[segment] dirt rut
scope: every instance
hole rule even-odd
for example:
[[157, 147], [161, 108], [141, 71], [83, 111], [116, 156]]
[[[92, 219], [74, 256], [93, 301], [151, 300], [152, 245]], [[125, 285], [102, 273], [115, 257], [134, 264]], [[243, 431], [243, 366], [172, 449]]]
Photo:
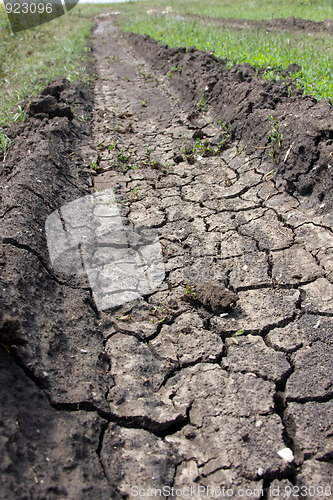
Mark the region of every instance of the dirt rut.
[[[322, 486], [327, 499], [331, 495], [332, 419], [332, 235], [330, 212], [313, 196], [305, 197], [290, 189], [270, 156], [217, 120], [215, 107], [207, 102], [199, 102], [182, 72], [183, 89], [167, 48], [152, 64], [154, 41], [119, 34], [111, 19], [102, 17], [93, 36], [98, 76], [95, 89], [92, 131], [84, 120], [92, 115], [76, 97], [82, 89], [47, 90], [59, 102], [72, 100], [73, 117], [54, 101], [39, 108], [25, 132], [34, 161], [24, 158], [15, 147], [4, 171], [1, 282], [3, 309], [13, 317], [1, 319], [2, 342], [8, 346], [4, 333], [12, 326], [15, 348], [1, 351], [2, 499], [11, 492], [12, 498], [129, 498], [156, 496], [187, 498], [190, 491], [198, 498], [238, 497], [269, 498], [306, 489], [309, 498], [319, 498]], [[106, 189], [113, 191], [124, 228], [154, 228], [163, 251], [165, 279], [159, 289], [119, 307], [98, 311], [88, 279], [54, 271], [49, 261], [44, 226], [47, 216], [64, 204]], [[94, 258], [103, 270], [103, 255], [113, 246], [102, 239], [96, 243]], [[83, 167], [90, 166], [92, 181]], [[51, 158], [45, 154], [46, 146], [52, 151]], [[19, 332], [15, 317], [22, 323]]]

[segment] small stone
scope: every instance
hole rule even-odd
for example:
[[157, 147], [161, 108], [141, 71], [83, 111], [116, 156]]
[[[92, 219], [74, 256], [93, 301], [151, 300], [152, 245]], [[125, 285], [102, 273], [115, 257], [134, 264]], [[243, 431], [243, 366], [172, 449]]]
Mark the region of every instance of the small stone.
[[277, 453], [284, 461], [292, 463], [294, 459], [294, 456], [292, 450], [289, 448], [286, 448], [279, 450]]

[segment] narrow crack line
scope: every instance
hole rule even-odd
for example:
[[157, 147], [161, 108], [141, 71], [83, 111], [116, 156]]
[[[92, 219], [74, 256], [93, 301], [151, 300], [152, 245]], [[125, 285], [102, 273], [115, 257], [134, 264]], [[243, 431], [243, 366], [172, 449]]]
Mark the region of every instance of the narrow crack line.
[[70, 285], [66, 282], [60, 280], [54, 275], [38, 252], [32, 248], [28, 245], [19, 242], [13, 238], [7, 237], [2, 239], [3, 244], [11, 245], [16, 248], [22, 249], [35, 256], [38, 260], [47, 273], [52, 279], [56, 283], [59, 285], [68, 287], [75, 290], [81, 290], [85, 288], [81, 287], [77, 287]]
[[[173, 378], [176, 374], [183, 370], [203, 364], [218, 365], [222, 369], [220, 365], [220, 360], [223, 357], [224, 345], [221, 351], [223, 351], [214, 359], [204, 359], [204, 355], [199, 359], [193, 361], [183, 362], [179, 361], [176, 363], [174, 365], [164, 377], [162, 381], [157, 390], [158, 393], [163, 387], [165, 387], [169, 380]], [[163, 360], [167, 360], [167, 358], [162, 358]]]
[[188, 417], [180, 414], [171, 420], [160, 422], [151, 419], [147, 416], [120, 416], [111, 411], [108, 416], [102, 417], [109, 422], [124, 428], [144, 430], [153, 434], [157, 437], [162, 438], [175, 433], [182, 429], [188, 423]]
[[100, 463], [101, 468], [103, 472], [105, 478], [110, 486], [111, 486], [110, 482], [109, 481], [107, 473], [101, 454], [103, 446], [104, 437], [107, 430], [109, 426], [109, 422], [102, 422], [101, 425], [101, 429], [99, 437], [97, 449], [96, 450], [96, 454]]
[[256, 187], [262, 183], [262, 181], [259, 182], [250, 186], [246, 186], [242, 189], [236, 193], [232, 195], [227, 195], [222, 198], [228, 199], [232, 199], [239, 198], [245, 194], [251, 189]]
[[[209, 207], [204, 206], [204, 208], [207, 208], [211, 210], [214, 210], [214, 213], [210, 215], [216, 215], [228, 213], [227, 214], [233, 213], [237, 214], [241, 212], [250, 212], [257, 209], [264, 208], [268, 209], [270, 207], [264, 207], [260, 204], [254, 204], [254, 205], [247, 207], [242, 207], [238, 209], [233, 209], [227, 208], [223, 209], [212, 209]], [[205, 203], [204, 201], [203, 204]]]
[[39, 193], [35, 191], [32, 187], [27, 184], [23, 183], [18, 183], [18, 187], [19, 186], [25, 189], [26, 189], [37, 197], [41, 200], [42, 200], [45, 205], [49, 208], [50, 207], [50, 203]]
[[82, 195], [87, 195], [91, 194], [91, 189], [90, 187], [86, 187], [80, 186], [76, 184], [57, 167], [57, 168], [59, 172], [69, 184], [79, 191]]
[[[276, 328], [283, 328], [293, 322], [294, 322], [298, 313], [297, 311], [294, 311], [293, 315], [287, 318], [284, 318], [279, 321], [273, 323], [265, 326], [258, 330], [256, 329], [246, 329], [244, 336], [251, 335], [262, 337], [265, 342], [265, 338], [270, 331]], [[235, 334], [235, 329], [230, 330], [224, 330], [220, 335], [223, 340], [230, 338]], [[272, 347], [268, 346], [272, 349]]]
[[0, 215], [0, 219], [1, 219], [5, 218], [7, 214], [11, 212], [12, 210], [17, 209], [21, 209], [22, 207], [18, 205], [15, 205], [11, 207], [6, 209], [3, 214]]
[[51, 396], [47, 393], [43, 384], [33, 372], [22, 361], [19, 355], [15, 349], [11, 349], [11, 354], [17, 366], [23, 371], [25, 375], [43, 394], [52, 408], [58, 411], [68, 411], [75, 412], [84, 411], [97, 413], [102, 419], [110, 421], [111, 417], [111, 413], [104, 410], [95, 405], [91, 402], [81, 401], [82, 402], [62, 403], [57, 403], [52, 400]]
[[322, 229], [328, 230], [329, 232], [333, 234], [333, 230], [332, 227], [309, 220], [301, 223], [298, 225], [293, 226], [293, 230], [295, 231], [301, 227], [305, 225], [312, 225], [318, 227]]
[[63, 412], [81, 412], [81, 411], [97, 413], [101, 418], [110, 422], [112, 421], [112, 416], [111, 411], [107, 411], [97, 406], [93, 403], [88, 401], [64, 402], [56, 402], [52, 401], [52, 399], [48, 397], [50, 404], [55, 410]]
[[294, 402], [300, 404], [304, 404], [312, 402], [323, 403], [329, 402], [333, 400], [333, 388], [332, 391], [328, 392], [327, 394], [322, 396], [302, 397], [288, 397], [286, 402], [290, 403]]
[[317, 281], [318, 277], [315, 277], [308, 280], [300, 281], [296, 283], [278, 283], [273, 281], [273, 279], [271, 283], [264, 283], [256, 285], [252, 285], [242, 286], [236, 288], [237, 292], [242, 291], [244, 291], [266, 289], [272, 288], [273, 289], [279, 289], [283, 290], [288, 289], [293, 289], [298, 290], [298, 289], [314, 282]]

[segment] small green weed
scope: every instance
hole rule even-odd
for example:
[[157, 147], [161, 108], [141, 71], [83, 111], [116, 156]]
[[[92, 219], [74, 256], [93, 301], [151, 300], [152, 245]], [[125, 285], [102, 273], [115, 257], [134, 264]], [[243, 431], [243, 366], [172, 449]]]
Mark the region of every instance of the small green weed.
[[197, 104], [197, 108], [200, 113], [205, 114], [207, 111], [206, 103], [205, 99], [205, 95], [203, 93], [200, 99]]
[[19, 122], [19, 121], [23, 122], [25, 120], [26, 116], [26, 111], [22, 109], [21, 105], [18, 105], [17, 113], [13, 114], [13, 121], [15, 122]]
[[96, 156], [90, 161], [89, 165], [90, 169], [95, 170], [93, 171], [100, 172], [98, 171], [102, 170], [100, 166], [101, 158], [99, 154], [96, 155], [98, 156]]
[[0, 153], [1, 151], [3, 155], [3, 159], [5, 160], [8, 152], [8, 146], [10, 142], [10, 140], [7, 136], [3, 131], [0, 131]]
[[127, 314], [129, 315], [120, 316], [122, 317], [116, 316], [115, 315], [115, 319], [118, 321], [127, 321], [131, 320], [131, 314]]
[[203, 140], [201, 139], [196, 139], [195, 143], [192, 150], [193, 155], [199, 151], [202, 156], [211, 156], [215, 154], [216, 152], [213, 146], [210, 145], [208, 139]]
[[194, 292], [194, 288], [196, 287], [186, 284], [185, 289], [185, 295], [189, 298], [193, 300], [196, 300], [196, 293]]
[[137, 71], [139, 75], [143, 77], [146, 81], [150, 81], [154, 80], [154, 78], [151, 73], [145, 73], [142, 69], [143, 64], [137, 64]]
[[242, 329], [239, 330], [233, 334], [231, 338], [232, 338], [232, 342], [237, 345], [239, 344], [238, 340], [235, 338], [242, 335], [246, 332]]
[[179, 70], [179, 68], [175, 66], [171, 67], [170, 69], [165, 76], [167, 77], [165, 78], [170, 78], [175, 72]]
[[277, 148], [281, 147], [281, 143], [283, 138], [283, 136], [280, 132], [280, 126], [279, 122], [275, 121], [273, 117], [274, 116], [268, 115], [269, 120], [271, 125], [271, 129], [269, 138], [271, 147], [271, 151], [270, 155], [274, 160], [276, 152], [276, 148]]
[[158, 304], [160, 305], [154, 305], [149, 314], [153, 316], [154, 317], [150, 319], [151, 324], [156, 322], [160, 324], [164, 322], [166, 319], [169, 312], [169, 311], [168, 307], [163, 303]]

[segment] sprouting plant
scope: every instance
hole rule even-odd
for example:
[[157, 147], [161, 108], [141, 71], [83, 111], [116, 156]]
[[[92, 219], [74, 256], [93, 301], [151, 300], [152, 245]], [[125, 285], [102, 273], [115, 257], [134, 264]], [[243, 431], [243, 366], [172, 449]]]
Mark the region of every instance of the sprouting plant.
[[242, 335], [246, 332], [242, 329], [239, 329], [238, 331], [233, 334], [231, 338], [232, 338], [232, 342], [237, 345], [239, 344], [238, 340], [235, 338]]
[[194, 289], [194, 286], [193, 286], [186, 284], [185, 289], [185, 295], [194, 300], [196, 300], [196, 294], [193, 289]]
[[87, 122], [89, 118], [87, 114], [82, 114], [84, 115], [81, 115], [77, 117], [79, 121], [82, 121]]
[[113, 131], [118, 132], [122, 132], [122, 128], [121, 128], [120, 124], [118, 124], [112, 127], [112, 129]]
[[115, 318], [116, 320], [121, 321], [127, 321], [131, 319], [131, 315], [129, 313], [128, 315], [122, 316], [121, 317], [117, 316]]
[[119, 162], [123, 163], [127, 163], [129, 161], [130, 157], [130, 155], [124, 154], [126, 153], [122, 150], [121, 150], [118, 155], [117, 158]]
[[143, 72], [141, 68], [144, 65], [142, 64], [137, 64], [137, 70], [139, 75], [143, 76], [146, 81], [152, 80], [153, 78], [151, 74], [151, 73], [146, 74], [146, 73]]
[[25, 112], [19, 104], [18, 106], [18, 110], [13, 116], [13, 121], [17, 122], [18, 121], [24, 121], [26, 117], [26, 110]]
[[148, 101], [146, 98], [145, 100], [141, 102], [141, 106], [143, 107], [147, 107], [148, 105]]
[[159, 324], [162, 323], [166, 320], [166, 318], [169, 310], [167, 306], [166, 307], [164, 303], [160, 303], [159, 305], [154, 305], [149, 314], [155, 317], [150, 319], [150, 322], [154, 323], [156, 320]]
[[246, 150], [246, 146], [244, 145], [242, 146], [238, 146], [236, 147], [237, 153], [237, 155], [241, 155], [243, 152], [245, 155]]
[[200, 99], [197, 104], [197, 109], [198, 107], [199, 112], [203, 113], [203, 114], [207, 112], [206, 104], [205, 100], [205, 96], [203, 93]]
[[98, 164], [96, 160], [91, 160], [90, 163], [90, 168], [96, 170], [98, 168]]
[[107, 148], [109, 150], [107, 151], [112, 151], [117, 149], [118, 145], [118, 142], [120, 141], [116, 140], [113, 144], [109, 144]]
[[0, 131], [0, 152], [1, 150], [4, 156], [4, 160], [5, 160], [7, 155], [8, 149], [8, 147], [10, 140], [4, 132]]
[[125, 78], [127, 82], [130, 82], [131, 81], [129, 77], [127, 75]]
[[140, 188], [136, 187], [135, 188], [131, 190], [131, 198], [126, 201], [135, 201], [139, 200], [139, 189]]
[[197, 138], [193, 147], [192, 152], [193, 154], [198, 151], [205, 156], [213, 155], [215, 154], [215, 150], [209, 143], [208, 139], [202, 140]]
[[220, 132], [222, 136], [222, 139], [218, 145], [218, 152], [221, 152], [229, 142], [232, 138], [233, 133], [232, 131], [232, 127], [230, 123], [226, 124], [223, 123], [221, 119], [219, 121], [220, 128]]
[[271, 152], [270, 154], [274, 160], [276, 151], [276, 147], [280, 147], [281, 145], [282, 140], [283, 136], [280, 132], [279, 127], [280, 129], [280, 123], [274, 120], [273, 116], [269, 115], [268, 116], [271, 125], [271, 129], [269, 138], [271, 146]]
[[172, 66], [168, 72], [167, 71], [166, 78], [170, 78], [176, 71], [178, 71], [179, 68], [175, 66], [173, 66], [173, 68]]

